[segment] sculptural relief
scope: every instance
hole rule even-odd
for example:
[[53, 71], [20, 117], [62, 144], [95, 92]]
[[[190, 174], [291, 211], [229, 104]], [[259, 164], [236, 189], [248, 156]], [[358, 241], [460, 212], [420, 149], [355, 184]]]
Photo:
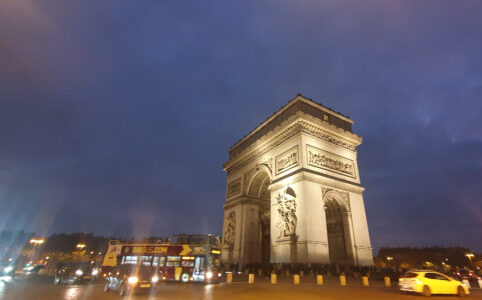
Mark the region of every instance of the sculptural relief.
[[307, 145], [307, 150], [308, 164], [316, 167], [326, 169], [349, 176], [355, 178], [354, 165], [353, 161], [335, 154]]
[[298, 165], [298, 147], [295, 147], [291, 149], [276, 157], [276, 174], [277, 174], [281, 173]]
[[232, 249], [234, 246], [236, 230], [236, 213], [233, 211], [231, 211], [225, 221], [225, 228], [223, 236], [223, 244], [229, 248]]
[[241, 191], [241, 180], [239, 179], [234, 181], [228, 185], [228, 189], [227, 196], [230, 197], [234, 195], [239, 194]]
[[291, 195], [285, 193], [284, 195], [278, 194], [276, 198], [278, 209], [279, 219], [276, 225], [278, 229], [278, 240], [285, 240], [287, 239], [292, 240], [296, 240], [296, 230], [297, 222], [296, 209], [297, 205], [296, 202], [296, 198]]

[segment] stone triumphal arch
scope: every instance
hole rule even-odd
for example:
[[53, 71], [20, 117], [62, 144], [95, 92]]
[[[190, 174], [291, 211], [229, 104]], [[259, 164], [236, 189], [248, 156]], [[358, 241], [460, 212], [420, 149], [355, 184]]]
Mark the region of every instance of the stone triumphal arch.
[[229, 160], [222, 166], [227, 173], [227, 189], [224, 207], [223, 246], [222, 258], [225, 263], [306, 262], [332, 262], [364, 265], [373, 263], [372, 253], [362, 193], [365, 189], [361, 186], [358, 169], [356, 148], [363, 140], [352, 131], [353, 120], [298, 94], [297, 96], [229, 149]]

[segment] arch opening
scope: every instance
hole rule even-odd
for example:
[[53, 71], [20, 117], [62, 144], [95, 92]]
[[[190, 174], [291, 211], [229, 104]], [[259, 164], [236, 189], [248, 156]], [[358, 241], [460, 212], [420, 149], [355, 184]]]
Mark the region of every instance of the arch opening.
[[271, 182], [269, 175], [265, 171], [261, 171], [255, 174], [248, 189], [247, 194], [249, 196], [257, 199], [259, 207], [258, 208], [259, 213], [258, 230], [258, 236], [259, 250], [257, 262], [264, 264], [270, 262], [271, 244], [270, 208], [270, 202], [271, 194], [270, 196], [269, 186]]
[[330, 263], [336, 263], [349, 264], [353, 262], [350, 248], [351, 244], [348, 215], [348, 211], [341, 201], [333, 196], [328, 196], [325, 202], [325, 210], [327, 231]]

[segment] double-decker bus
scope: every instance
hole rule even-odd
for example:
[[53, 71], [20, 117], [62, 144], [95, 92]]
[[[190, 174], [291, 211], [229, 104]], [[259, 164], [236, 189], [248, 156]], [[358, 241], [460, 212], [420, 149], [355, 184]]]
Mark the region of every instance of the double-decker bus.
[[153, 268], [153, 271], [158, 273], [159, 279], [167, 281], [180, 281], [184, 282], [195, 281], [213, 282], [223, 275], [220, 272], [220, 242], [218, 237], [211, 235], [175, 235], [170, 237], [167, 243], [124, 242], [115, 240], [110, 240], [102, 265], [106, 270], [119, 264], [141, 264]]

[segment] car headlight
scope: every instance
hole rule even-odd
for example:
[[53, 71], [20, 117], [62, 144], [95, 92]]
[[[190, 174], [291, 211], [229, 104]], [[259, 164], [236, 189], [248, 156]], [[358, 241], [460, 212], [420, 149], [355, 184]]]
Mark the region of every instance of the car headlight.
[[94, 269], [92, 272], [93, 277], [94, 276], [98, 275], [99, 272], [98, 269]]
[[138, 277], [133, 276], [128, 278], [128, 283], [131, 284], [136, 284], [138, 281]]
[[8, 273], [12, 271], [13, 269], [14, 268], [10, 266], [6, 266], [8, 267], [4, 268], [4, 273]]
[[157, 276], [153, 276], [151, 280], [152, 280], [153, 283], [155, 283], [159, 281], [159, 277]]
[[209, 279], [211, 279], [213, 277], [213, 273], [210, 271], [209, 270], [206, 274], [206, 278]]
[[83, 275], [83, 271], [79, 269], [80, 270], [76, 270], [75, 273], [77, 276], [82, 276]]

